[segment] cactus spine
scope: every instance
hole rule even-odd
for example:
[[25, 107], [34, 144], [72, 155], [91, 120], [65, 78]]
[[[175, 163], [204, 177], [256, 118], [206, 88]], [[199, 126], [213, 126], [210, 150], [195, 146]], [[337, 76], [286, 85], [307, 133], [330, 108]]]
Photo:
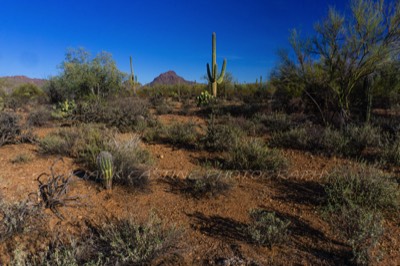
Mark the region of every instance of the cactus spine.
[[207, 62], [207, 73], [209, 82], [212, 84], [212, 92], [214, 97], [217, 97], [217, 84], [221, 84], [222, 83], [226, 68], [226, 59], [224, 59], [222, 69], [220, 74], [219, 77], [217, 72], [216, 53], [216, 36], [215, 31], [212, 35], [212, 67], [210, 70], [210, 66]]
[[113, 170], [113, 161], [111, 153], [110, 153], [106, 151], [101, 151], [103, 152], [100, 152], [97, 158], [97, 162], [99, 170], [100, 170], [101, 176], [104, 182], [104, 185], [107, 190], [112, 188]]
[[131, 74], [129, 80], [130, 85], [136, 95], [136, 88], [137, 80], [137, 76], [134, 75], [134, 73], [132, 63], [132, 58], [130, 55], [130, 66]]

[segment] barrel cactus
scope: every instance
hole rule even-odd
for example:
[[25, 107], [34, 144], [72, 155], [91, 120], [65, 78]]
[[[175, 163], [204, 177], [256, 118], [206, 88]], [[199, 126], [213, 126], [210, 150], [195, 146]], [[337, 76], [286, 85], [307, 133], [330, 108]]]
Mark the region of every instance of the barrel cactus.
[[97, 163], [99, 171], [100, 171], [101, 177], [103, 179], [104, 185], [106, 189], [110, 189], [112, 188], [113, 170], [113, 159], [111, 153], [110, 153], [106, 151], [101, 151], [97, 157]]

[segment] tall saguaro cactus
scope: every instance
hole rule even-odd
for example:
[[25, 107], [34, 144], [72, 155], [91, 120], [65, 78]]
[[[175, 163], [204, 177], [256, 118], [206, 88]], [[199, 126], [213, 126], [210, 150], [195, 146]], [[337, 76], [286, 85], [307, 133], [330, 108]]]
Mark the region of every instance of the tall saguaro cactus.
[[210, 66], [207, 62], [207, 73], [209, 82], [212, 84], [212, 92], [214, 97], [217, 97], [217, 84], [221, 84], [222, 83], [226, 68], [226, 59], [224, 59], [222, 69], [220, 74], [219, 77], [217, 71], [216, 54], [216, 36], [215, 31], [212, 35], [212, 65], [210, 70]]
[[131, 74], [129, 80], [130, 84], [133, 89], [133, 90], [136, 95], [136, 88], [137, 80], [137, 76], [134, 75], [134, 73], [132, 63], [132, 58], [130, 55], [130, 66]]

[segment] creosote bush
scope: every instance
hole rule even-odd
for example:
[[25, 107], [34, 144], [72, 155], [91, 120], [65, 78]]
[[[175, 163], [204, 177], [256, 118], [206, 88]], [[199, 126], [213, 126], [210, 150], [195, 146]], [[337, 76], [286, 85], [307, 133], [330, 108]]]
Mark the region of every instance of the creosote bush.
[[359, 206], [352, 205], [350, 206], [343, 206], [334, 213], [331, 218], [331, 222], [334, 228], [351, 248], [353, 256], [352, 261], [359, 265], [368, 265], [374, 261], [378, 256], [374, 255], [371, 253], [377, 245], [383, 235], [384, 230], [383, 225], [383, 219], [379, 212], [375, 212]]
[[341, 206], [359, 206], [363, 208], [384, 210], [388, 209], [397, 210], [400, 206], [400, 191], [397, 183], [391, 180], [389, 176], [376, 169], [362, 164], [358, 169], [352, 169], [347, 166], [341, 167], [336, 169], [327, 176], [326, 175], [325, 191], [327, 198], [327, 209], [334, 210], [341, 208]]
[[0, 146], [17, 142], [21, 135], [22, 131], [20, 124], [19, 125], [20, 120], [19, 116], [14, 113], [11, 113], [4, 112], [0, 113]]
[[381, 137], [378, 129], [369, 125], [360, 126], [354, 125], [350, 125], [345, 129], [341, 131], [330, 127], [325, 127], [309, 124], [305, 124], [304, 126], [291, 129], [287, 131], [279, 132], [274, 133], [270, 141], [270, 145], [277, 147], [281, 147], [312, 151], [313, 152], [329, 155], [357, 156], [361, 156], [362, 151], [367, 147], [379, 147], [381, 142]]
[[232, 125], [228, 125], [216, 122], [215, 116], [212, 115], [207, 122], [207, 127], [206, 134], [201, 140], [204, 146], [207, 150], [216, 151], [226, 151], [232, 149], [237, 143], [244, 134], [240, 129]]
[[152, 161], [150, 153], [142, 147], [142, 143], [138, 135], [132, 135], [126, 140], [120, 141], [115, 139], [109, 142], [108, 147], [110, 153], [112, 154], [113, 158], [114, 175], [113, 180], [116, 184], [142, 189], [148, 185], [149, 179], [149, 175], [148, 171]]
[[179, 230], [172, 228], [165, 228], [158, 217], [153, 214], [145, 224], [139, 224], [130, 219], [111, 221], [98, 228], [98, 244], [103, 252], [105, 258], [110, 261], [115, 265], [145, 265], [150, 263], [156, 258], [174, 250], [175, 248], [176, 242], [180, 234]]
[[162, 224], [157, 216], [153, 215], [145, 223], [138, 223], [131, 218], [127, 219], [111, 219], [101, 225], [90, 225], [89, 232], [84, 233], [81, 237], [65, 237], [56, 234], [42, 252], [30, 255], [29, 251], [19, 248], [15, 249], [12, 265], [117, 265], [152, 265], [155, 260], [166, 257], [173, 252], [177, 252], [177, 243], [181, 235], [181, 231], [173, 227], [167, 227]]
[[260, 245], [266, 246], [270, 248], [273, 246], [285, 243], [288, 240], [289, 232], [288, 228], [291, 223], [282, 219], [277, 216], [275, 212], [270, 212], [266, 210], [260, 209], [255, 209], [250, 211], [251, 222], [247, 229], [249, 235], [254, 242]]
[[90, 170], [95, 171], [97, 166], [96, 162], [97, 156], [102, 150], [106, 150], [107, 144], [111, 139], [111, 131], [103, 127], [94, 125], [87, 124], [74, 128], [64, 128], [49, 134], [39, 141], [39, 149], [42, 154], [54, 154], [73, 157], [78, 162], [84, 164]]
[[398, 184], [387, 175], [376, 169], [365, 165], [361, 165], [356, 168], [344, 166], [334, 169], [330, 174], [326, 176], [324, 187], [326, 196], [326, 200], [323, 209], [332, 226], [352, 249], [353, 257], [354, 262], [361, 265], [368, 265], [373, 259], [372, 251], [378, 252], [375, 248], [383, 233], [383, 216], [379, 213], [389, 211], [398, 213], [400, 205], [400, 192]]
[[226, 175], [222, 172], [209, 172], [205, 173], [195, 172], [191, 172], [186, 178], [182, 179], [178, 177], [172, 177], [169, 182], [173, 191], [175, 190], [179, 192], [190, 196], [196, 199], [207, 198], [215, 198], [219, 196], [219, 195], [223, 195], [231, 189], [233, 185], [233, 180], [229, 180]]
[[51, 111], [45, 107], [41, 106], [40, 107], [36, 109], [31, 111], [28, 116], [27, 120], [27, 124], [30, 126], [41, 127], [46, 125], [53, 119]]
[[121, 132], [142, 132], [148, 126], [153, 126], [154, 120], [149, 111], [150, 106], [147, 100], [135, 97], [117, 97], [114, 99], [97, 99], [78, 103], [77, 109], [74, 115], [74, 119], [87, 123], [102, 123], [110, 127], [116, 127]]
[[175, 146], [192, 147], [196, 146], [199, 135], [196, 128], [196, 124], [192, 122], [184, 123], [180, 123], [176, 122], [166, 128], [164, 140], [169, 143], [170, 143]]
[[0, 200], [0, 241], [3, 241], [14, 236], [15, 235], [23, 233], [29, 230], [33, 227], [33, 223], [38, 221], [40, 217], [40, 213], [39, 209], [26, 201], [19, 202], [15, 203], [8, 203], [1, 199]]
[[244, 140], [238, 142], [232, 149], [228, 151], [227, 158], [226, 162], [229, 169], [244, 170], [263, 171], [267, 171], [273, 173], [286, 169], [288, 165], [286, 158], [281, 154], [281, 152], [275, 149], [267, 147], [264, 142], [258, 139], [251, 139], [247, 140], [243, 139]]

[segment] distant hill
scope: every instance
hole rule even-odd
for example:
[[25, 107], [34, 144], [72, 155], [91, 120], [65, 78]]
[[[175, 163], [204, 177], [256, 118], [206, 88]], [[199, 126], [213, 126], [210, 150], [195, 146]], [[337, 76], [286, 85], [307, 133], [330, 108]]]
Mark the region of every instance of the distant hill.
[[47, 80], [43, 79], [30, 78], [25, 76], [7, 76], [3, 77], [0, 77], [0, 87], [5, 91], [8, 93], [12, 91], [15, 88], [22, 84], [29, 83], [31, 83], [41, 87], [44, 85]]
[[166, 72], [161, 74], [152, 81], [151, 83], [147, 84], [148, 86], [163, 85], [171, 85], [182, 84], [186, 84], [191, 85], [189, 84], [194, 84], [194, 82], [185, 80], [185, 79], [179, 76], [173, 71], [168, 71]]

